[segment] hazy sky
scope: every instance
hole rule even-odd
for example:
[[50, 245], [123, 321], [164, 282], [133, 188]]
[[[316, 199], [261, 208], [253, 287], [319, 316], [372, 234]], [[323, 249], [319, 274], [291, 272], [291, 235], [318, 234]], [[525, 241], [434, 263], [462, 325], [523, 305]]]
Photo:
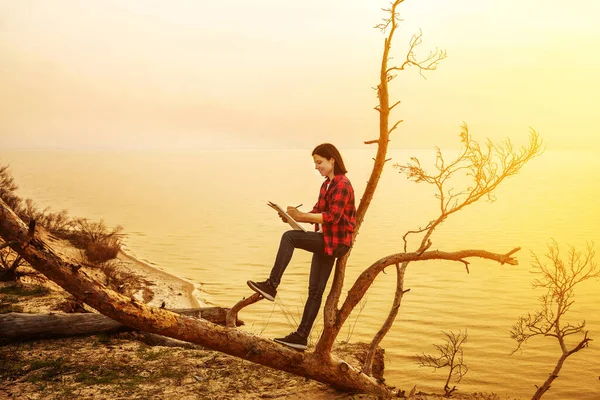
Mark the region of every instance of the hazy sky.
[[[210, 148], [214, 147], [309, 148], [327, 140], [345, 148], [358, 148], [378, 134], [377, 100], [372, 87], [377, 84], [383, 35], [372, 27], [378, 22], [388, 1], [364, 0], [312, 0], [294, 1], [268, 0], [110, 1], [26, 1], [0, 0], [0, 137], [3, 148]], [[530, 126], [540, 131], [549, 148], [600, 148], [597, 114], [600, 103], [600, 2], [589, 0], [558, 1], [522, 0], [487, 1], [477, 0], [407, 0], [400, 10], [404, 20], [391, 53], [401, 63], [411, 35], [422, 28], [425, 40], [417, 52], [423, 55], [436, 46], [447, 50], [448, 58], [424, 80], [414, 69], [401, 73], [391, 86], [391, 98], [403, 102], [392, 117], [406, 120], [391, 141], [392, 147], [451, 147], [456, 143], [460, 124], [467, 121], [476, 139], [512, 137], [518, 143], [525, 139]]]

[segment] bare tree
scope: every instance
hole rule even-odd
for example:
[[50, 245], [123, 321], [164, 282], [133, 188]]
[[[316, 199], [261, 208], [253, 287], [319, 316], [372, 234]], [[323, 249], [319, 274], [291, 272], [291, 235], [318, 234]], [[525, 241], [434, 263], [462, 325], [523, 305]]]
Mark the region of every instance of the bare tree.
[[[540, 276], [533, 281], [533, 287], [545, 289], [545, 293], [540, 297], [541, 309], [526, 316], [521, 316], [511, 330], [511, 337], [519, 343], [513, 353], [520, 349], [530, 338], [537, 336], [551, 337], [556, 339], [561, 349], [561, 354], [553, 370], [543, 384], [538, 387], [531, 400], [540, 399], [550, 388], [553, 381], [557, 378], [562, 367], [567, 358], [577, 352], [587, 347], [592, 339], [588, 337], [585, 321], [575, 324], [567, 322], [563, 319], [574, 303], [574, 287], [587, 280], [600, 278], [600, 271], [593, 259], [595, 254], [592, 244], [587, 246], [586, 252], [576, 251], [574, 247], [569, 247], [566, 260], [561, 259], [559, 245], [554, 241], [549, 247], [546, 257], [550, 262], [550, 266], [546, 264], [533, 253], [535, 272]], [[567, 343], [567, 337], [574, 335], [581, 337], [570, 349]]]
[[[519, 152], [509, 147], [490, 144], [486, 150], [482, 150], [466, 135], [462, 136], [467, 149], [464, 156], [446, 165], [440, 155], [441, 172], [430, 179], [439, 179], [443, 188], [447, 173], [458, 168], [475, 171], [476, 185], [466, 189], [465, 198], [450, 197], [449, 201], [442, 201], [442, 215], [427, 226], [421, 246], [415, 251], [403, 251], [380, 258], [364, 269], [341, 302], [346, 264], [351, 252], [337, 261], [333, 281], [324, 309], [324, 329], [313, 351], [300, 353], [263, 338], [234, 328], [235, 314], [244, 307], [261, 299], [255, 296], [243, 300], [233, 307], [228, 319], [230, 327], [220, 327], [204, 320], [177, 315], [167, 310], [154, 308], [112, 291], [90, 277], [80, 268], [63, 259], [49, 248], [43, 230], [33, 232], [21, 221], [4, 202], [0, 201], [0, 234], [20, 255], [37, 269], [79, 299], [109, 317], [132, 328], [199, 344], [238, 357], [320, 381], [346, 391], [368, 392], [383, 396], [391, 394], [392, 390], [371, 376], [369, 367], [357, 368], [331, 354], [334, 342], [351, 313], [360, 302], [380, 272], [390, 265], [397, 265], [397, 289], [393, 309], [397, 312], [403, 292], [403, 274], [409, 262], [432, 260], [453, 260], [468, 266], [467, 258], [478, 257], [516, 266], [517, 260], [512, 256], [519, 248], [501, 254], [479, 249], [470, 249], [454, 251], [429, 250], [431, 232], [449, 215], [458, 210], [461, 204], [467, 205], [490, 193], [505, 177], [516, 174], [522, 166], [541, 151], [539, 138], [534, 131], [528, 147]], [[447, 53], [437, 50], [419, 60], [416, 51], [422, 40], [422, 34], [415, 35], [409, 44], [409, 49], [403, 64], [389, 66], [392, 42], [399, 20], [397, 9], [404, 0], [395, 0], [386, 11], [388, 16], [378, 28], [387, 33], [384, 43], [377, 94], [379, 103], [375, 108], [379, 115], [379, 138], [364, 143], [378, 145], [372, 172], [357, 210], [357, 223], [354, 234], [354, 241], [363, 222], [384, 168], [390, 136], [403, 121], [399, 120], [390, 127], [389, 121], [390, 113], [400, 102], [390, 105], [388, 85], [400, 71], [413, 66], [422, 74], [435, 69]], [[409, 179], [417, 176], [430, 177], [417, 166], [408, 165]], [[489, 160], [494, 151], [498, 151], [505, 163]], [[393, 321], [393, 317], [384, 329], [376, 338], [383, 338]]]
[[460, 383], [464, 375], [468, 372], [468, 368], [464, 362], [464, 358], [462, 346], [467, 340], [467, 331], [465, 328], [465, 332], [459, 331], [457, 335], [453, 331], [447, 332], [443, 332], [445, 340], [443, 345], [433, 345], [438, 351], [438, 355], [425, 354], [417, 355], [418, 363], [423, 367], [430, 367], [435, 369], [433, 370], [449, 367], [449, 372], [443, 389], [446, 397], [450, 397], [453, 392], [457, 389], [455, 384], [450, 389], [450, 382], [453, 377], [456, 384]]
[[[421, 235], [416, 252], [421, 254], [432, 246], [431, 238], [436, 228], [442, 224], [449, 217], [468, 206], [482, 199], [494, 201], [493, 191], [507, 178], [517, 174], [524, 164], [542, 152], [542, 144], [537, 132], [531, 130], [528, 145], [515, 150], [509, 139], [500, 144], [495, 144], [488, 140], [483, 148], [471, 138], [467, 125], [463, 125], [460, 135], [461, 147], [456, 157], [450, 161], [446, 161], [440, 149], [437, 149], [434, 173], [427, 173], [417, 158], [413, 157], [407, 165], [394, 165], [411, 180], [417, 183], [426, 183], [435, 187], [435, 196], [439, 203], [439, 215], [428, 222], [424, 228], [409, 231], [403, 236], [405, 253], [408, 248], [408, 235]], [[397, 284], [393, 304], [386, 320], [371, 342], [370, 349], [363, 366], [363, 372], [370, 374], [372, 361], [377, 347], [391, 328], [398, 314], [403, 295], [409, 291], [404, 289], [404, 277], [409, 263], [406, 262], [397, 267]], [[461, 180], [456, 183], [454, 178], [462, 172]], [[468, 273], [469, 262], [462, 260]], [[507, 254], [511, 255], [520, 249], [516, 248]], [[464, 180], [464, 174], [468, 179]]]

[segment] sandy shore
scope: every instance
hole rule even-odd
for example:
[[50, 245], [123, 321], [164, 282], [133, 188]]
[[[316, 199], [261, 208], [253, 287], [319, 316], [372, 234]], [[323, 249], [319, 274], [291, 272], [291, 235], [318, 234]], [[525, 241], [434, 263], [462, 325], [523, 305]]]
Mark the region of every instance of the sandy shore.
[[[166, 308], [196, 308], [205, 306], [205, 304], [197, 297], [199, 290], [194, 284], [180, 277], [170, 274], [143, 261], [137, 258], [125, 250], [121, 250], [117, 258], [122, 262], [122, 268], [133, 274], [138, 276], [149, 283], [149, 289], [154, 293], [154, 297], [147, 304], [153, 306], [160, 307], [164, 300]], [[142, 293], [138, 293], [133, 296], [142, 299]]]
[[[199, 289], [190, 281], [171, 274], [137, 258], [125, 247], [120, 250], [117, 256], [118, 270], [133, 277], [137, 284], [132, 286], [139, 288], [132, 294], [135, 298], [152, 306], [160, 307], [164, 301], [166, 308], [198, 308], [206, 305], [200, 299], [202, 294]], [[74, 247], [67, 241], [56, 237], [41, 229], [37, 232], [49, 245], [53, 251], [65, 259], [74, 263], [84, 263], [84, 257], [81, 250]], [[107, 278], [96, 268], [85, 266], [85, 271], [100, 282]], [[49, 281], [49, 286], [56, 290], [62, 290]], [[44, 307], [37, 312], [44, 312], [46, 307]]]

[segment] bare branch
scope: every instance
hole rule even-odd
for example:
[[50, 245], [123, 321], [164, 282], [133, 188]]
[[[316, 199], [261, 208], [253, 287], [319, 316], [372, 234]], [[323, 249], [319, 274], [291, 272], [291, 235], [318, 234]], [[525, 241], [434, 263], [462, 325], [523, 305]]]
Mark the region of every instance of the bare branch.
[[465, 267], [468, 274], [469, 272], [469, 265], [470, 263], [464, 260], [458, 260], [461, 262], [465, 264]]
[[[460, 262], [464, 258], [478, 257], [496, 261], [502, 264], [518, 265], [517, 260], [506, 254], [500, 254], [482, 250], [464, 250], [453, 252], [436, 251], [426, 251], [420, 254], [416, 252], [392, 254], [377, 261], [361, 273], [349, 291], [347, 297], [339, 311], [336, 325], [341, 326], [347, 318], [352, 310], [362, 298], [380, 272], [390, 265], [407, 262], [433, 260], [444, 260]], [[510, 254], [514, 254], [515, 250], [511, 250]]]
[[[523, 147], [518, 151], [514, 150], [509, 140], [497, 145], [488, 140], [484, 149], [476, 142], [472, 140], [467, 126], [463, 125], [460, 135], [462, 146], [456, 158], [450, 162], [446, 162], [440, 149], [436, 148], [435, 174], [426, 172], [416, 157], [412, 157], [407, 165], [394, 164], [411, 181], [428, 183], [434, 186], [437, 192], [434, 196], [439, 199], [440, 211], [439, 216], [427, 225], [426, 229], [409, 231], [403, 238], [406, 252], [407, 235], [426, 232], [421, 241], [421, 247], [427, 242], [435, 229], [451, 215], [483, 198], [493, 201], [492, 192], [507, 178], [516, 174], [525, 163], [542, 152], [542, 143], [537, 132], [531, 130], [529, 143], [528, 147]], [[466, 171], [472, 182], [461, 185], [466, 186], [457, 191], [454, 187], [446, 188], [451, 185], [453, 176]]]
[[226, 317], [226, 327], [235, 327], [237, 320], [237, 316], [240, 310], [245, 307], [249, 305], [253, 304], [265, 298], [260, 295], [261, 294], [255, 293], [248, 297], [241, 300], [237, 303], [227, 312]]
[[390, 111], [394, 109], [392, 108], [394, 108], [401, 103], [401, 101], [397, 101], [396, 103], [389, 108]]
[[372, 374], [372, 366], [376, 351], [379, 345], [391, 328], [397, 316], [403, 296], [409, 290], [404, 290], [404, 277], [408, 262], [402, 263], [402, 266], [396, 263], [397, 280], [394, 298], [391, 309], [384, 323], [373, 339], [369, 347], [369, 350], [365, 358], [362, 369], [363, 373], [370, 375]]
[[388, 74], [393, 71], [399, 70], [399, 71], [403, 70], [408, 66], [418, 67], [420, 75], [425, 78], [422, 72], [436, 70], [439, 62], [446, 58], [447, 54], [445, 50], [440, 50], [436, 47], [435, 51], [430, 51], [427, 57], [419, 61], [415, 54], [415, 50], [422, 42], [422, 31], [419, 31], [419, 33], [414, 35], [411, 39], [406, 57], [406, 59], [400, 67], [395, 66], [387, 69]]
[[396, 128], [397, 130], [398, 125], [404, 121], [402, 120], [398, 120], [400, 121], [397, 121], [393, 127], [388, 131], [388, 134], [391, 134]]
[[568, 352], [569, 356], [576, 352], [577, 352], [589, 346], [589, 342], [593, 340], [594, 339], [588, 338], [588, 333], [586, 330], [584, 333], [584, 337], [580, 342], [578, 345]]

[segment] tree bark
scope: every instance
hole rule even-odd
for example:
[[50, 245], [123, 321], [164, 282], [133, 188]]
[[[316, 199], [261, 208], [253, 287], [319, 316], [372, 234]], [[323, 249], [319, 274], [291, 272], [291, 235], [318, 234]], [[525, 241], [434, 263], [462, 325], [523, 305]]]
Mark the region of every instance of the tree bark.
[[[42, 314], [9, 313], [0, 315], [0, 338], [27, 340], [87, 335], [102, 333], [111, 333], [131, 331], [131, 328], [101, 314], [89, 313], [74, 313], [64, 314], [60, 313]], [[224, 326], [225, 322], [225, 317], [227, 310], [219, 307], [207, 307], [194, 309], [174, 309], [170, 311], [183, 315], [199, 318]]]
[[569, 354], [564, 352], [559, 359], [554, 369], [543, 384], [540, 388], [539, 386], [531, 400], [538, 400], [550, 389], [551, 385], [556, 378], [558, 378], [558, 374], [560, 371], [565, 361]]
[[38, 234], [31, 233], [21, 219], [8, 207], [4, 201], [0, 200], [0, 236], [7, 242], [16, 242], [11, 247], [27, 261], [31, 266], [70, 293], [77, 299], [87, 304], [102, 314], [131, 328], [161, 335], [201, 345], [205, 347], [267, 366], [319, 381], [344, 391], [373, 393], [382, 396], [390, 395], [390, 391], [382, 384], [341, 360], [331, 356], [324, 357], [312, 352], [301, 353], [272, 341], [235, 329], [222, 327], [205, 320], [180, 315], [164, 309], [152, 307], [112, 291], [86, 274], [79, 266], [68, 262], [50, 248], [44, 239], [45, 234], [42, 229]]

